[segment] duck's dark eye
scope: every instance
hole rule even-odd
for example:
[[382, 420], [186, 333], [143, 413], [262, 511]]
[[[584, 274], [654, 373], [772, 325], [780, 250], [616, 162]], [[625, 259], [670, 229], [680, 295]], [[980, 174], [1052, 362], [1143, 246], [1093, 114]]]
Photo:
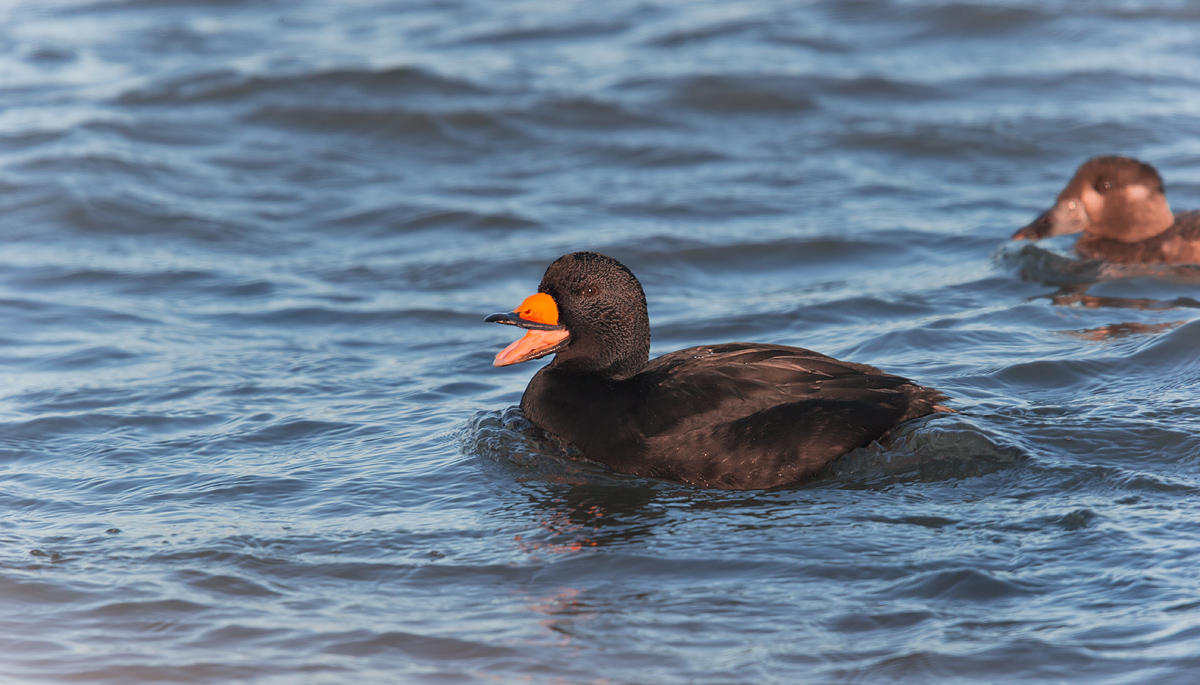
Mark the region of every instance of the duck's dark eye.
[[579, 293], [583, 296], [590, 297], [595, 295], [597, 291], [595, 287], [591, 286], [587, 286]]
[[1104, 180], [1100, 180], [1096, 182], [1095, 187], [1096, 192], [1103, 193], [1111, 189], [1111, 182]]

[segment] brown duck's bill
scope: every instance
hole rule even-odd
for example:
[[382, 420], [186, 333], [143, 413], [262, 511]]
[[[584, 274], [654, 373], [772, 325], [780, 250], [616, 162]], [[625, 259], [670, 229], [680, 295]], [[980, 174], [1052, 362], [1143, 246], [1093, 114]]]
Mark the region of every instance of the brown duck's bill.
[[527, 329], [526, 334], [497, 354], [493, 363], [497, 367], [510, 365], [536, 359], [562, 350], [569, 342], [570, 334], [563, 325], [540, 322], [522, 318], [518, 312], [496, 313], [485, 318], [485, 322], [499, 323]]
[[1018, 230], [1012, 237], [1013, 240], [1039, 240], [1048, 237], [1053, 234], [1054, 223], [1052, 214], [1055, 208], [1051, 208], [1038, 216], [1034, 221]]

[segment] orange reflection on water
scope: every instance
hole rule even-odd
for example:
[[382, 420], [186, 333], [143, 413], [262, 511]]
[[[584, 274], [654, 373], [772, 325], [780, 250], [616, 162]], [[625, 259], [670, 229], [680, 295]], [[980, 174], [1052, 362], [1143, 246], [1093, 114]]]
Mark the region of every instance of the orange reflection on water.
[[[558, 553], [576, 552], [598, 545], [593, 536], [601, 529], [595, 523], [607, 513], [600, 505], [591, 505], [585, 509], [579, 510], [551, 510], [538, 523], [549, 539], [545, 540], [530, 540], [521, 535], [513, 536], [523, 553], [534, 554], [539, 552]], [[551, 501], [555, 504], [565, 503], [560, 497]]]
[[1075, 331], [1069, 330], [1061, 332], [1067, 335], [1087, 340], [1098, 341], [1117, 339], [1137, 334], [1154, 334], [1167, 331], [1186, 323], [1182, 321], [1171, 321], [1154, 324], [1147, 324], [1134, 322], [1116, 323], [1094, 328]]

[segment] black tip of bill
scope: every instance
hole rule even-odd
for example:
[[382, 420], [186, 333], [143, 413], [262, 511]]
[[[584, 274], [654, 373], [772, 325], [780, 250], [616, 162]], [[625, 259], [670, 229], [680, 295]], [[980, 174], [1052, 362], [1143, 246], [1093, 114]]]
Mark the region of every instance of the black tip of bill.
[[565, 330], [565, 327], [560, 324], [549, 324], [537, 322], [521, 318], [516, 312], [502, 312], [489, 315], [483, 320], [488, 323], [497, 323], [516, 326], [523, 329], [548, 331]]

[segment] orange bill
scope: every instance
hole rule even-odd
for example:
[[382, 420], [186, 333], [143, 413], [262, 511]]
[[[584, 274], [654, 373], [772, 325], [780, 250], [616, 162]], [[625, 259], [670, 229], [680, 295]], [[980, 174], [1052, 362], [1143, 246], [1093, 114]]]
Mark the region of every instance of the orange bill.
[[543, 331], [530, 330], [522, 338], [511, 344], [499, 353], [495, 358], [493, 365], [499, 367], [536, 359], [558, 351], [564, 347], [569, 338], [569, 332], [565, 330]]
[[512, 325], [527, 329], [527, 333], [520, 339], [508, 346], [497, 355], [494, 361], [494, 366], [505, 366], [539, 358], [561, 350], [569, 343], [570, 332], [558, 322], [557, 304], [549, 294], [539, 293], [527, 298], [513, 312], [494, 314], [487, 317], [484, 321]]

